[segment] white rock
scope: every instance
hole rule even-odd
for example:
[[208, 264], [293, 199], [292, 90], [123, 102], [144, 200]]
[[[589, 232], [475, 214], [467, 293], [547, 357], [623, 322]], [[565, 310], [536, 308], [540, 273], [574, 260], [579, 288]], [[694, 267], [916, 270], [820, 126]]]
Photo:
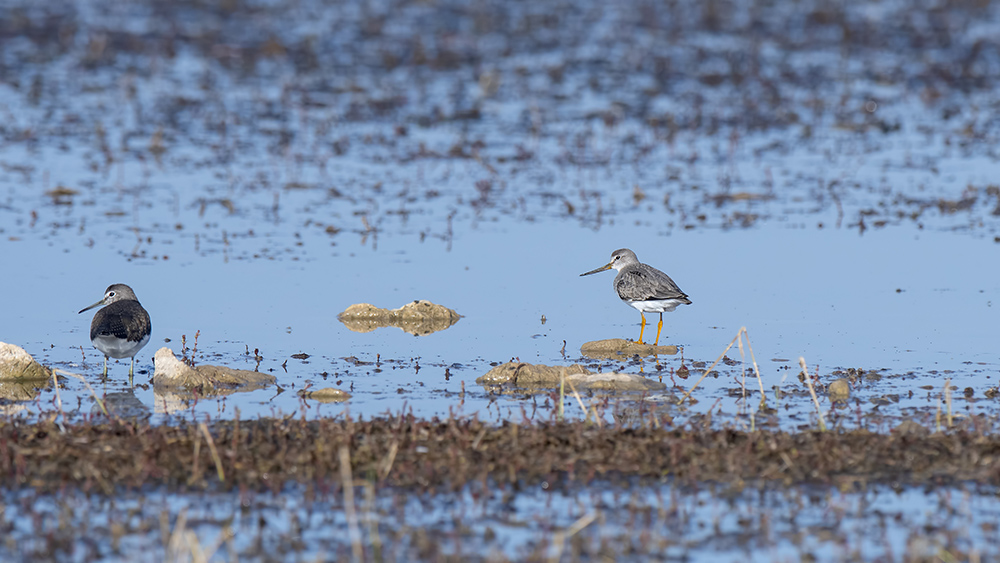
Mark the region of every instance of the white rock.
[[154, 367], [153, 384], [157, 392], [168, 389], [199, 387], [203, 393], [224, 393], [236, 391], [247, 391], [267, 386], [276, 382], [275, 376], [252, 371], [234, 369], [222, 366], [202, 365], [193, 368], [177, 359], [173, 352], [168, 347], [163, 347], [154, 354]]
[[34, 380], [47, 379], [51, 376], [48, 370], [35, 361], [31, 355], [18, 345], [0, 342], [0, 380]]

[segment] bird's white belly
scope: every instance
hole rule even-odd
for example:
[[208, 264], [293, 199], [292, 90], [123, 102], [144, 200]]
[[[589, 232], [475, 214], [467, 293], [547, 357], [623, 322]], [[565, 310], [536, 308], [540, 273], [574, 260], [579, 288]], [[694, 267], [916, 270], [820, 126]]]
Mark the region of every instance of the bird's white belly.
[[129, 341], [109, 336], [99, 336], [92, 340], [93, 345], [104, 354], [109, 357], [118, 359], [134, 357], [149, 341], [149, 335], [145, 335], [140, 341]]
[[683, 301], [672, 299], [667, 299], [665, 300], [629, 301], [626, 301], [629, 305], [635, 308], [641, 312], [654, 312], [658, 313], [674, 311], [677, 306], [684, 303]]

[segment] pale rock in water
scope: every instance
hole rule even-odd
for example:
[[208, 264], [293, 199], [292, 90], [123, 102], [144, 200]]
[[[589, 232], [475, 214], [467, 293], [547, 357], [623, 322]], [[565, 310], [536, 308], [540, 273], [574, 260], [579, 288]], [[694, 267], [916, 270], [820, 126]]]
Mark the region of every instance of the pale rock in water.
[[205, 393], [225, 393], [235, 391], [248, 391], [261, 388], [276, 383], [274, 376], [253, 371], [234, 369], [222, 366], [203, 365], [192, 367], [178, 360], [170, 348], [163, 347], [154, 354], [154, 370], [153, 381], [154, 387], [158, 392], [166, 389], [199, 388]]
[[29, 353], [19, 346], [12, 344], [0, 342], [0, 381], [20, 381], [48, 379], [51, 375], [49, 371], [32, 358]]

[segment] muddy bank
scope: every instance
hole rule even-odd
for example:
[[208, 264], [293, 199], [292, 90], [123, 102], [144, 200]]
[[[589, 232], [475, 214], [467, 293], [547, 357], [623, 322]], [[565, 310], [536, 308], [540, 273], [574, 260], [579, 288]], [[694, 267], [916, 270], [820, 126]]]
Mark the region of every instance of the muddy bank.
[[0, 484], [9, 489], [28, 487], [51, 492], [67, 486], [113, 495], [117, 489], [163, 486], [180, 490], [237, 486], [252, 490], [280, 490], [287, 482], [339, 482], [341, 448], [348, 448], [353, 472], [395, 487], [455, 490], [472, 481], [526, 484], [561, 481], [585, 484], [596, 478], [671, 478], [682, 484], [711, 481], [742, 487], [749, 481], [778, 484], [831, 483], [862, 488], [869, 483], [941, 485], [966, 481], [1000, 485], [1000, 436], [983, 434], [971, 423], [947, 433], [896, 432], [881, 434], [859, 431], [845, 433], [704, 431], [656, 428], [609, 428], [586, 423], [506, 424], [497, 428], [475, 420], [423, 420], [402, 417], [355, 421], [269, 419], [200, 425], [152, 426], [141, 421], [67, 425], [64, 432], [54, 423], [27, 424], [11, 423], [0, 427]]

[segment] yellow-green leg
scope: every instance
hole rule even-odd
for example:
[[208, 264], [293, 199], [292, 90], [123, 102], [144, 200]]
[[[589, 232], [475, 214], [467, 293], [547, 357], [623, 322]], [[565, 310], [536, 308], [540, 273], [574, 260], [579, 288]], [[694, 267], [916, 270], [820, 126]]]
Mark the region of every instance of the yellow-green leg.
[[660, 335], [662, 328], [662, 313], [661, 311], [658, 325], [658, 329], [655, 341], [654, 342], [654, 346], [658, 346], [658, 339]]
[[638, 342], [638, 344], [644, 344], [643, 339], [644, 328], [646, 323], [644, 315], [641, 311], [640, 313], [642, 318], [640, 336]]
[[129, 373], [129, 384], [131, 388], [133, 385], [134, 359], [134, 355], [131, 360], [130, 368]]
[[105, 356], [104, 368], [102, 376], [106, 378], [108, 373], [108, 358], [109, 357]]

